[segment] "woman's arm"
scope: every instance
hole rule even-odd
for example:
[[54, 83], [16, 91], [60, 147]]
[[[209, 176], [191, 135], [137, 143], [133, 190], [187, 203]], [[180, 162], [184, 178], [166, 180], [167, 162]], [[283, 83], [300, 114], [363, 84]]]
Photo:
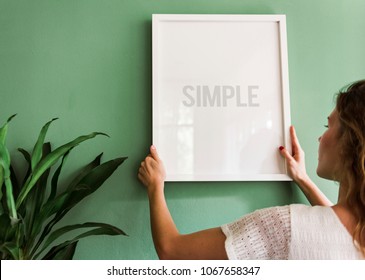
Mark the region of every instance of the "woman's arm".
[[300, 188], [311, 204], [311, 205], [332, 206], [333, 204], [321, 191], [308, 176], [306, 171], [305, 164], [305, 155], [299, 143], [295, 130], [292, 125], [290, 128], [290, 133], [292, 145], [292, 155], [283, 147], [279, 148], [282, 155], [286, 160], [289, 175], [296, 183]]
[[151, 154], [147, 156], [141, 164], [139, 171], [138, 177], [147, 189], [150, 207], [150, 215], [152, 235], [155, 247], [158, 255], [160, 259], [227, 259], [224, 243], [226, 238], [222, 231], [219, 227], [184, 235], [179, 233], [174, 222], [167, 206], [164, 194], [164, 190], [165, 170], [162, 162], [158, 155], [154, 146], [150, 148]]

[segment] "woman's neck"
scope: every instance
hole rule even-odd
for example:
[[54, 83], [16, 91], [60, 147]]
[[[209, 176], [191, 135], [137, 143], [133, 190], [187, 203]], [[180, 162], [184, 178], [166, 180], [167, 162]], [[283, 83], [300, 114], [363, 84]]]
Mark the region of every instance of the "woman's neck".
[[357, 220], [351, 210], [351, 207], [349, 206], [346, 198], [347, 188], [345, 185], [340, 183], [338, 198], [337, 204], [335, 204], [332, 208], [342, 223], [346, 228], [348, 232], [352, 235], [355, 229]]
[[346, 199], [347, 193], [347, 188], [344, 184], [340, 183], [338, 195], [337, 205], [339, 205], [347, 208], [348, 207], [347, 198]]

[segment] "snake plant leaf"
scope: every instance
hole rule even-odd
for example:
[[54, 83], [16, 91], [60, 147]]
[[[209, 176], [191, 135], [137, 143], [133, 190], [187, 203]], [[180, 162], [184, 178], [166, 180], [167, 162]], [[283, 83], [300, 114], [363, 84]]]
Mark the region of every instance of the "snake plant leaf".
[[[18, 148], [18, 150], [23, 156], [27, 164], [27, 167], [26, 172], [24, 176], [21, 181], [21, 183], [19, 187], [19, 190], [14, 197], [16, 199], [18, 198], [19, 194], [25, 183], [29, 177], [31, 173], [31, 157], [28, 151], [25, 150], [21, 148]], [[25, 217], [26, 215], [26, 208], [23, 204], [23, 207], [19, 207], [18, 209], [18, 213], [23, 216]]]
[[78, 241], [74, 241], [76, 242], [69, 243], [69, 242], [53, 247], [42, 259], [45, 260], [71, 260], [73, 257]]
[[[35, 203], [34, 204], [35, 209], [32, 209], [33, 212], [38, 214], [43, 204], [47, 189], [47, 185], [48, 177], [50, 172], [50, 168], [48, 168], [41, 176], [30, 194], [33, 193], [32, 195], [32, 199], [33, 199]], [[49, 142], [43, 144], [42, 153], [42, 159], [46, 157], [47, 155], [51, 153], [51, 146]]]
[[4, 144], [0, 142], [0, 165], [3, 169], [3, 183], [5, 179], [6, 178], [10, 178], [10, 155], [7, 149], [4, 145]]
[[122, 158], [117, 158], [104, 163], [98, 166], [93, 169], [82, 178], [72, 189], [68, 188], [67, 190], [69, 193], [69, 198], [64, 206], [64, 211], [68, 211], [83, 199], [89, 195], [94, 192], [108, 179], [118, 167], [120, 165], [128, 158], [126, 157], [120, 157]]
[[9, 255], [15, 260], [20, 259], [20, 250], [16, 243], [14, 242], [5, 242], [0, 245], [0, 252], [4, 254], [9, 256]]
[[21, 148], [18, 148], [18, 150], [23, 156], [27, 163], [28, 167], [26, 173], [22, 182], [21, 186], [24, 186], [25, 183], [29, 177], [31, 173], [31, 157], [29, 153], [25, 150]]
[[9, 210], [9, 214], [11, 221], [12, 226], [13, 226], [19, 222], [18, 216], [13, 195], [13, 191], [12, 184], [10, 178], [6, 178], [5, 181], [6, 193], [7, 201], [7, 205]]
[[44, 243], [42, 248], [35, 257], [37, 257], [52, 243], [57, 239], [65, 234], [75, 230], [78, 230], [84, 228], [94, 228], [81, 234], [72, 239], [64, 243], [77, 241], [83, 238], [94, 235], [122, 235], [127, 236], [127, 234], [122, 230], [116, 227], [106, 223], [87, 222], [89, 223], [69, 225], [58, 229], [51, 233], [47, 239]]
[[[43, 230], [42, 234], [40, 236], [39, 235], [43, 227], [46, 220], [47, 220], [55, 214], [60, 211], [68, 198], [68, 194], [67, 193], [63, 193], [52, 200], [47, 202], [42, 208], [37, 218], [34, 222], [33, 229], [31, 235], [35, 236], [39, 236], [36, 245], [32, 248], [31, 255], [35, 255], [34, 254], [44, 240], [44, 239], [51, 230], [50, 226], [49, 224], [52, 223], [52, 227], [56, 222], [54, 218], [51, 220]], [[54, 223], [51, 222], [54, 221]]]
[[[26, 230], [28, 238], [28, 246], [32, 246], [36, 236], [33, 232], [33, 227], [35, 226], [35, 222], [38, 218], [39, 213], [44, 202], [44, 199], [46, 195], [47, 187], [47, 182], [50, 171], [49, 167], [42, 175], [37, 182], [35, 186], [29, 193], [26, 199], [26, 209], [25, 224], [27, 225]], [[51, 151], [51, 146], [49, 142], [43, 144], [42, 153], [42, 157], [46, 157]]]
[[[10, 174], [4, 174], [9, 171], [8, 169], [10, 166], [10, 157], [8, 152], [6, 148], [5, 147], [6, 140], [8, 128], [8, 124], [11, 120], [13, 118], [17, 115], [15, 114], [8, 118], [8, 119], [5, 123], [0, 129], [0, 144], [2, 145], [2, 149], [6, 149], [1, 151], [0, 152], [0, 161], [3, 161], [3, 163], [0, 162], [0, 199], [2, 202], [3, 195], [2, 191], [2, 187], [4, 182], [4, 176], [8, 176]], [[4, 213], [4, 208], [0, 204], [0, 214]], [[5, 156], [7, 158], [2, 158]]]
[[8, 118], [8, 119], [4, 125], [0, 128], [0, 142], [4, 145], [5, 145], [7, 133], [8, 127], [8, 123], [17, 115], [15, 114]]
[[[77, 184], [80, 180], [82, 178], [89, 172], [94, 168], [100, 164], [101, 157], [103, 153], [101, 153], [91, 162], [81, 169], [78, 174], [69, 185], [68, 190], [72, 186]], [[58, 186], [58, 180], [64, 164], [69, 153], [68, 151], [63, 157], [60, 165], [55, 172], [52, 178], [51, 185], [51, 192], [47, 202], [52, 201], [55, 197], [57, 192]]]
[[[10, 165], [10, 181], [12, 184], [12, 191], [14, 199], [16, 198], [20, 191], [20, 187], [12, 165]], [[5, 211], [9, 212], [8, 203], [6, 197], [3, 196], [2, 190], [0, 190], [0, 216]], [[1, 168], [0, 168], [1, 171], [3, 169]], [[5, 187], [5, 184], [4, 185]]]
[[51, 180], [51, 191], [50, 193], [47, 201], [50, 201], [54, 199], [57, 193], [58, 187], [58, 183], [59, 177], [61, 173], [63, 167], [66, 161], [71, 150], [69, 151], [63, 155], [61, 162], [59, 166], [56, 170]]
[[11, 222], [9, 217], [10, 216], [5, 213], [4, 213], [0, 215], [0, 224], [2, 225], [0, 228], [0, 242], [3, 243], [7, 241], [9, 237], [10, 237], [8, 233], [9, 229], [11, 229]]
[[5, 202], [4, 204], [3, 193], [2, 188], [4, 180], [4, 173], [3, 168], [4, 167], [0, 166], [0, 214], [1, 216], [4, 212], [4, 207], [6, 207]]
[[[40, 213], [43, 217], [52, 214], [57, 210], [55, 217], [50, 220], [44, 228], [38, 242], [35, 247], [35, 251], [40, 244], [41, 240], [43, 240], [51, 231], [54, 225], [59, 221], [76, 205], [83, 199], [98, 189], [128, 157], [122, 157], [111, 160], [100, 165], [89, 171], [71, 190], [68, 187], [66, 191], [55, 198], [60, 200], [47, 202], [47, 205], [52, 205], [55, 207], [44, 207]], [[55, 206], [57, 203], [57, 207]]]
[[64, 211], [64, 206], [69, 198], [70, 195], [68, 190], [75, 187], [79, 181], [83, 178], [89, 173], [96, 167], [100, 165], [101, 157], [103, 153], [99, 154], [96, 158], [80, 170], [78, 174], [69, 185], [67, 188], [67, 190], [56, 197], [57, 186], [58, 182], [58, 178], [61, 172], [65, 159], [69, 153], [68, 151], [64, 156], [60, 165], [56, 171], [52, 179], [51, 188], [51, 193], [47, 201], [39, 213], [35, 222], [33, 229], [32, 235], [34, 236], [38, 235], [41, 229], [44, 222], [57, 213], [57, 216], [50, 221], [45, 228], [37, 244], [33, 248], [32, 252], [36, 251], [44, 237], [50, 232], [54, 224], [58, 222], [68, 211]]
[[21, 230], [22, 228], [18, 224], [15, 226], [12, 225], [12, 222], [8, 214], [5, 213], [0, 216], [0, 225], [1, 223], [0, 231], [0, 251], [3, 255], [7, 255], [9, 260], [10, 259], [19, 259], [21, 254], [20, 253], [21, 249], [19, 247], [19, 238], [20, 240], [22, 234]]
[[[100, 164], [101, 157], [103, 153], [100, 153], [94, 160], [88, 164], [83, 168], [81, 170], [78, 174], [69, 185], [68, 189], [79, 182], [81, 178], [82, 178], [89, 172], [94, 168]], [[66, 153], [62, 159], [60, 166], [58, 168], [54, 174], [52, 178], [51, 187], [51, 192], [48, 201], [53, 200], [56, 195], [56, 194], [58, 187], [58, 180], [63, 166], [69, 153]]]
[[91, 162], [85, 166], [71, 182], [67, 187], [68, 190], [74, 189], [76, 185], [80, 182], [80, 180], [86, 176], [91, 170], [100, 165], [101, 161], [101, 156], [102, 158], [103, 153], [101, 153]]
[[52, 122], [58, 119], [59, 118], [53, 118], [53, 119], [45, 124], [42, 128], [40, 132], [36, 143], [33, 149], [31, 160], [31, 164], [32, 170], [34, 170], [36, 166], [41, 159], [42, 158], [43, 146], [45, 138], [46, 135], [49, 127]]
[[53, 151], [38, 163], [32, 172], [31, 176], [29, 177], [19, 195], [16, 202], [16, 206], [18, 209], [30, 191], [45, 171], [52, 166], [66, 153], [71, 149], [83, 142], [89, 139], [93, 138], [98, 135], [103, 135], [107, 136], [105, 133], [95, 132], [90, 134], [78, 137], [72, 141], [60, 147]]
[[10, 165], [10, 179], [12, 183], [13, 189], [14, 200], [17, 197], [20, 192], [20, 186], [14, 169], [12, 165]]
[[[10, 176], [10, 157], [9, 153], [7, 149], [3, 144], [4, 143], [0, 142], [0, 168], [1, 168], [3, 172], [2, 173], [3, 178], [1, 178], [5, 184], [6, 192], [5, 196], [10, 217], [12, 221], [12, 224], [14, 224], [18, 221], [17, 212], [15, 206], [15, 202], [13, 194], [13, 190], [11, 181]], [[0, 195], [3, 196], [3, 194]]]

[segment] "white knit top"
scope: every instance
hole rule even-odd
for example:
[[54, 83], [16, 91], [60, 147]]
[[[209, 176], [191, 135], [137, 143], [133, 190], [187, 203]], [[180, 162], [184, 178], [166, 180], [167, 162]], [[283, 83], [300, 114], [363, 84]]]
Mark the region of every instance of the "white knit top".
[[221, 226], [226, 238], [225, 247], [229, 259], [342, 259], [360, 259], [364, 258], [354, 245], [352, 237], [340, 221], [331, 207], [316, 206], [312, 207], [304, 205], [295, 204], [286, 206], [267, 208], [256, 211], [243, 217], [232, 223]]

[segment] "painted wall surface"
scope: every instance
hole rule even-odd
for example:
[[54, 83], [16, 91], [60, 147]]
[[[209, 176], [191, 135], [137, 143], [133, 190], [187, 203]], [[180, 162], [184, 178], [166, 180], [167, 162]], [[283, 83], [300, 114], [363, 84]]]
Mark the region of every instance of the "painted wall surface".
[[[66, 217], [64, 223], [99, 221], [111, 223], [125, 230], [130, 237], [93, 237], [80, 241], [74, 259], [156, 259], [150, 231], [148, 202], [145, 190], [137, 179], [137, 172], [141, 161], [147, 153], [152, 140], [151, 122], [152, 118], [151, 75], [152, 58], [151, 51], [151, 14], [156, 13], [228, 14], [287, 14], [287, 29], [292, 122], [296, 127], [302, 146], [306, 152], [307, 170], [313, 179], [332, 200], [336, 202], [338, 186], [315, 176], [317, 157], [318, 138], [324, 130], [323, 126], [334, 105], [334, 95], [342, 86], [365, 77], [365, 2], [361, 0], [282, 0], [278, 1], [264, 0], [108, 0], [104, 1], [90, 0], [42, 0], [26, 1], [0, 0], [0, 119], [2, 124], [12, 113], [19, 113], [10, 126], [8, 145], [18, 167], [24, 165], [16, 148], [21, 147], [31, 149], [42, 125], [53, 117], [61, 118], [51, 126], [47, 140], [56, 146], [77, 136], [94, 131], [104, 131], [112, 138], [96, 138], [74, 149], [68, 162], [68, 172], [94, 158], [99, 152], [104, 151], [104, 160], [120, 156], [130, 157], [98, 191], [84, 201]], [[178, 227], [183, 234], [227, 223], [245, 214], [260, 208], [293, 203], [308, 203], [293, 182], [221, 182], [217, 183], [167, 183], [166, 190], [168, 204]]]

